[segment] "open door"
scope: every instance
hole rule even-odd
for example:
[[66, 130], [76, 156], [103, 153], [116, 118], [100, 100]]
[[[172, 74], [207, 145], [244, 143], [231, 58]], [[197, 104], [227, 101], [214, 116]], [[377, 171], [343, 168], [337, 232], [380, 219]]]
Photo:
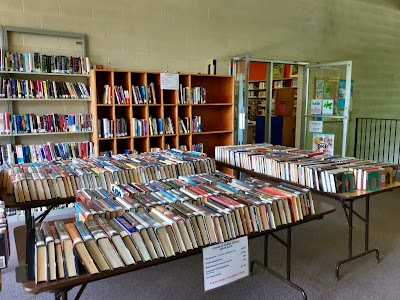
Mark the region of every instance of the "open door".
[[307, 149], [322, 150], [327, 153], [332, 154], [346, 155], [347, 138], [349, 117], [349, 112], [351, 109], [351, 94], [353, 83], [351, 79], [352, 65], [352, 61], [337, 62], [318, 64], [311, 64], [306, 67], [306, 78], [304, 85], [305, 101], [302, 106], [302, 128], [301, 149]]
[[235, 138], [235, 144], [240, 144], [238, 145], [246, 144], [247, 140], [247, 135], [248, 109], [247, 111], [248, 103], [248, 92], [249, 70], [249, 55], [248, 54], [241, 56], [232, 58], [230, 63], [231, 73], [235, 79], [235, 132], [238, 134]]

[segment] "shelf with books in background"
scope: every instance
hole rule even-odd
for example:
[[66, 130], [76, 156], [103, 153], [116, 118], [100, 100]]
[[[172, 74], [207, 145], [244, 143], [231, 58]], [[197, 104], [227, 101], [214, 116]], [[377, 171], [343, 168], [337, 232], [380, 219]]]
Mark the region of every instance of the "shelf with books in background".
[[[77, 57], [61, 55], [48, 55], [37, 53], [19, 53], [0, 50], [0, 99], [5, 101], [0, 104], [8, 115], [4, 118], [0, 118], [0, 131], [6, 130], [6, 136], [10, 139], [5, 143], [20, 144], [41, 144], [47, 142], [56, 142], [76, 140], [82, 142], [87, 139], [91, 129], [91, 119], [88, 113], [88, 103], [91, 99], [90, 89], [86, 82], [89, 76], [90, 64], [88, 57]], [[66, 102], [74, 102], [72, 106]], [[76, 116], [76, 120], [72, 120], [72, 116]], [[59, 118], [66, 115], [66, 119]], [[8, 116], [11, 120], [7, 123]], [[71, 134], [71, 138], [66, 136]], [[66, 121], [65, 125], [62, 120]]]
[[[91, 154], [81, 156], [83, 149], [80, 145], [88, 144], [89, 134], [91, 130], [91, 118], [88, 114], [88, 104], [91, 100], [91, 92], [87, 84], [90, 70], [90, 63], [88, 57], [77, 57], [61, 55], [48, 55], [37, 53], [27, 53], [9, 52], [0, 50], [0, 111], [7, 112], [11, 121], [7, 123], [4, 117], [0, 117], [0, 131], [9, 130], [9, 134], [1, 134], [0, 138], [2, 161], [8, 156], [17, 162], [47, 161], [89, 156]], [[77, 151], [70, 155], [64, 151], [66, 145], [76, 145]], [[23, 211], [11, 209], [10, 213], [15, 216], [23, 215]], [[46, 207], [37, 208], [38, 211], [46, 210]], [[4, 149], [8, 149], [8, 155], [4, 155]], [[86, 151], [93, 153], [92, 147]], [[49, 147], [53, 150], [50, 153]]]
[[[234, 135], [233, 130], [233, 78], [229, 76], [223, 76], [192, 74], [179, 74], [180, 90], [165, 90], [160, 87], [160, 73], [140, 71], [95, 69], [91, 71], [92, 102], [90, 102], [90, 111], [93, 117], [93, 131], [91, 138], [95, 145], [95, 154], [131, 152], [142, 152], [154, 150], [175, 148], [204, 150], [208, 155], [213, 156], [215, 146], [232, 144]], [[123, 143], [115, 134], [117, 128], [116, 122], [119, 117], [127, 120], [129, 134], [123, 138]], [[194, 118], [201, 121], [201, 126], [195, 131], [201, 131], [201, 135], [194, 132], [193, 124]], [[109, 122], [110, 132], [105, 137], [102, 122]], [[120, 98], [124, 99], [124, 105], [120, 106]], [[186, 128], [182, 128], [181, 119]], [[113, 88], [118, 85], [118, 89]]]
[[266, 81], [264, 80], [251, 80], [250, 82], [249, 80], [248, 99], [249, 99], [248, 104], [248, 120], [251, 121], [255, 121], [257, 115], [265, 115], [265, 106], [263, 111], [262, 107], [260, 105], [260, 101], [267, 98], [266, 97]]

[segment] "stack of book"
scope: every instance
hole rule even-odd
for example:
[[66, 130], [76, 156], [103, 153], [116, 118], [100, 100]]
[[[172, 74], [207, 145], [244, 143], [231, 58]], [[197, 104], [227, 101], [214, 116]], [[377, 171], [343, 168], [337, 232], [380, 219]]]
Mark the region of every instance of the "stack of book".
[[162, 135], [163, 133], [163, 119], [161, 118], [157, 118], [149, 117], [149, 129], [150, 135]]
[[6, 211], [5, 204], [4, 202], [0, 200], [0, 270], [7, 267], [10, 254], [10, 243]]
[[178, 104], [188, 104], [192, 103], [191, 96], [190, 88], [188, 87], [183, 87], [181, 83], [180, 86], [180, 92], [178, 100]]
[[0, 93], [4, 97], [22, 99], [90, 99], [89, 87], [82, 83], [59, 82], [48, 80], [22, 80], [11, 78], [9, 79], [3, 79], [2, 85], [0, 87]]
[[24, 115], [12, 115], [12, 134], [37, 133], [66, 132], [92, 132], [91, 114], [50, 114], [44, 115], [26, 114]]
[[116, 136], [119, 137], [123, 137], [128, 135], [128, 127], [127, 120], [123, 118], [118, 118], [116, 121]]
[[35, 266], [36, 282], [55, 280], [59, 278], [74, 277], [80, 274], [74, 261], [81, 262], [87, 274], [91, 275], [112, 269], [119, 268], [164, 257], [171, 257], [194, 249], [277, 228], [281, 225], [297, 222], [314, 213], [312, 196], [309, 190], [295, 187], [289, 185], [273, 186], [254, 178], [249, 178], [244, 181], [237, 180], [221, 172], [217, 172], [213, 175], [209, 174], [182, 176], [177, 180], [168, 180], [152, 182], [146, 185], [138, 184], [126, 186], [115, 185], [110, 192], [103, 189], [84, 189], [78, 192], [76, 207], [76, 222], [67, 224], [57, 220], [52, 227], [47, 223], [36, 229], [35, 258], [30, 259]]
[[148, 122], [146, 119], [142, 119], [132, 118], [132, 136], [147, 136], [148, 134]]
[[114, 93], [116, 101], [116, 104], [130, 104], [130, 99], [129, 92], [128, 90], [124, 90], [122, 86], [114, 86]]
[[104, 85], [104, 92], [101, 100], [101, 102], [99, 98], [97, 102], [101, 104], [109, 105], [113, 104], [113, 96], [112, 87], [109, 85]]
[[195, 87], [193, 88], [192, 89], [192, 103], [195, 104], [202, 104], [206, 103], [206, 92], [205, 88], [201, 87]]
[[67, 160], [75, 158], [87, 158], [93, 156], [94, 151], [92, 142], [87, 141], [83, 142], [49, 143], [37, 145], [17, 145], [13, 146], [10, 144], [0, 146], [1, 160], [2, 164], [7, 163], [11, 164], [18, 163], [51, 162], [49, 161], [63, 160]]
[[185, 117], [182, 119], [183, 118], [179, 118], [179, 124], [178, 122], [179, 129], [179, 133], [182, 134], [186, 134], [190, 133], [190, 121], [189, 117]]
[[175, 134], [175, 130], [174, 125], [172, 120], [173, 119], [169, 117], [165, 119], [165, 134]]
[[111, 190], [112, 184], [147, 183], [151, 181], [178, 177], [184, 175], [191, 175], [201, 173], [210, 174], [216, 170], [215, 161], [197, 152], [185, 152], [174, 149], [166, 151], [159, 151], [155, 153], [151, 153], [116, 155], [112, 157], [93, 157], [85, 159], [76, 158], [71, 160], [47, 162], [39, 162], [15, 165], [11, 164], [1, 166], [0, 181], [4, 190], [9, 194], [14, 194], [16, 202], [24, 202], [38, 200], [48, 200], [56, 198], [67, 198], [75, 195], [77, 190], [85, 188], [96, 188], [100, 187], [107, 190]]
[[0, 77], [0, 98], [5, 98], [9, 97], [8, 84], [8, 79]]
[[203, 87], [192, 87], [194, 88], [187, 87], [183, 87], [181, 83], [180, 86], [180, 92], [178, 102], [178, 104], [201, 104], [206, 103], [206, 89]]
[[98, 137], [101, 138], [112, 138], [114, 135], [114, 120], [111, 120], [107, 118], [101, 118], [103, 119], [98, 119]]
[[202, 123], [201, 116], [193, 116], [192, 125], [192, 132], [200, 132], [202, 131], [201, 127]]
[[193, 144], [191, 150], [194, 151], [203, 153], [204, 151], [204, 147], [203, 143], [199, 143], [197, 144]]
[[90, 73], [91, 67], [88, 57], [78, 57], [55, 55], [48, 55], [37, 53], [26, 53], [24, 54], [16, 52], [5, 52], [0, 52], [1, 57], [0, 58], [1, 62], [0, 66], [4, 66], [5, 71], [18, 72], [50, 73], [69, 74], [81, 74], [85, 75]]
[[[155, 90], [155, 86], [153, 82], [152, 81], [148, 87], [148, 104], [157, 104], [157, 102]], [[138, 104], [137, 102], [136, 104]]]
[[361, 190], [375, 191], [381, 189], [394, 183], [398, 168], [398, 164], [384, 163], [363, 160], [352, 157], [343, 157], [335, 155], [331, 156], [323, 153], [306, 150], [300, 150], [293, 148], [281, 146], [273, 146], [269, 144], [255, 144], [251, 145], [216, 147], [215, 152], [216, 160], [259, 173], [289, 181], [322, 191], [332, 193], [341, 193], [352, 192], [356, 189]]
[[146, 87], [147, 86], [132, 86], [132, 93], [134, 104], [147, 104]]
[[0, 134], [10, 134], [11, 130], [11, 114], [8, 112], [3, 112], [5, 113], [0, 113]]

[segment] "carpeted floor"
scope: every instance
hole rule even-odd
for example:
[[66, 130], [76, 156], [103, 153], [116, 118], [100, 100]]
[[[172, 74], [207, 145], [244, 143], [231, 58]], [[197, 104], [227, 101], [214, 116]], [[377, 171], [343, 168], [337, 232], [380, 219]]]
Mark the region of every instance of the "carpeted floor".
[[[292, 229], [292, 281], [304, 288], [310, 299], [400, 299], [400, 231], [398, 223], [400, 208], [400, 192], [391, 192], [376, 196], [371, 198], [370, 245], [379, 248], [381, 253], [381, 263], [377, 264], [373, 254], [343, 266], [341, 270], [342, 277], [340, 281], [336, 281], [334, 274], [336, 262], [346, 257], [347, 245], [347, 229], [345, 216], [341, 207], [336, 201], [319, 197], [316, 201], [323, 201], [335, 205], [337, 211], [321, 220], [301, 225]], [[80, 299], [254, 299], [302, 299], [298, 292], [261, 269], [256, 269], [254, 275], [206, 293], [203, 288], [202, 255], [198, 255], [89, 284]], [[0, 300], [53, 299], [53, 294], [44, 294], [35, 296], [24, 293], [20, 284], [16, 284], [14, 269], [17, 264], [14, 242], [12, 236], [12, 255], [8, 269], [3, 270], [3, 290], [0, 294]], [[270, 266], [282, 273], [285, 269], [285, 248], [270, 238]], [[263, 239], [252, 239], [250, 243], [250, 259], [263, 260]], [[354, 226], [355, 253], [362, 250], [364, 244], [363, 235], [363, 224], [356, 219]], [[355, 207], [363, 213], [364, 200], [357, 200]], [[69, 295], [70, 300], [78, 292], [76, 287]], [[12, 233], [15, 226], [20, 224], [13, 223], [10, 227]], [[286, 234], [282, 232], [277, 235]]]

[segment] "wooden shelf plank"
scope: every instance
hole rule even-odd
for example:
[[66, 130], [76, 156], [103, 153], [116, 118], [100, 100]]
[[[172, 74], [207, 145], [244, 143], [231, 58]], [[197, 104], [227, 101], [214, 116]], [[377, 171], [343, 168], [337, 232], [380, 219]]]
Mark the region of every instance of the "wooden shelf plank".
[[8, 74], [23, 75], [42, 76], [52, 76], [71, 77], [90, 77], [90, 74], [74, 74], [56, 73], [45, 73], [31, 72], [27, 72], [9, 71], [0, 71], [0, 74]]
[[232, 130], [223, 130], [219, 131], [214, 131], [198, 132], [194, 132], [191, 134], [195, 135], [199, 135], [214, 134], [232, 133]]
[[71, 134], [89, 134], [94, 132], [92, 131], [77, 131], [73, 132], [55, 132], [37, 133], [29, 133], [11, 134], [11, 136], [17, 136], [15, 137], [22, 136], [33, 136], [50, 135], [54, 135]]

